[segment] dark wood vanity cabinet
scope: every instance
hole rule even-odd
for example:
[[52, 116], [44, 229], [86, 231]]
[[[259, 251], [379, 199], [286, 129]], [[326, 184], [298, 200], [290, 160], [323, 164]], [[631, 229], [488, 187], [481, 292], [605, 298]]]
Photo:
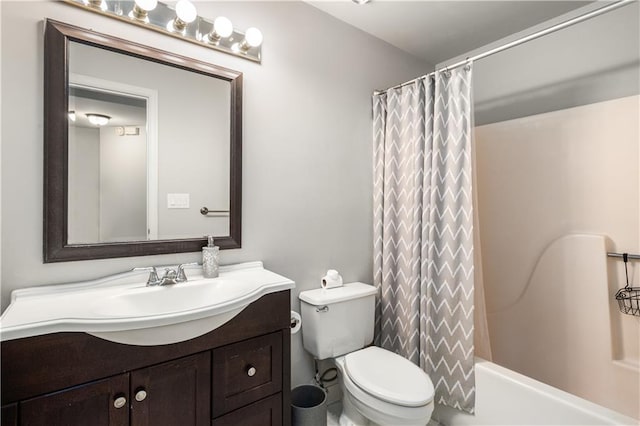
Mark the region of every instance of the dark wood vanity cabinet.
[[238, 425], [249, 426], [290, 425], [290, 323], [289, 290], [264, 296], [250, 305], [227, 324], [203, 336], [180, 343], [158, 346], [136, 346], [113, 343], [82, 333], [58, 333], [3, 342], [1, 347], [2, 389], [2, 425], [93, 426], [165, 426], [225, 426]]
[[[91, 419], [93, 425], [102, 425], [125, 426], [129, 424], [129, 411], [127, 405], [129, 398], [129, 374], [123, 374], [118, 376], [85, 384], [19, 402], [20, 418], [19, 425], [78, 425], [87, 424], [87, 419]], [[115, 401], [123, 401], [123, 406], [115, 407]]]

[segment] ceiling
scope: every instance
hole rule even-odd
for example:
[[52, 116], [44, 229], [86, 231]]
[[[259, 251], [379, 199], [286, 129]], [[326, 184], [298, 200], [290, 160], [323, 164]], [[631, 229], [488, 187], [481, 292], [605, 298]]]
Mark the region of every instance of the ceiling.
[[522, 0], [506, 1], [427, 1], [375, 0], [363, 5], [357, 5], [350, 0], [318, 1], [308, 0], [309, 4], [345, 22], [393, 45], [433, 65], [437, 64], [570, 11], [586, 5], [590, 1], [526, 1]]

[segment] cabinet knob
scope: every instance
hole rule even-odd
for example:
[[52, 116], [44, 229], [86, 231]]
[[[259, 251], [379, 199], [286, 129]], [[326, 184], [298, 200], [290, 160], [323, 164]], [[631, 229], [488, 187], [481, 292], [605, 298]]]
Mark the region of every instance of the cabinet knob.
[[247, 369], [247, 374], [249, 377], [253, 377], [256, 373], [257, 371], [255, 367], [250, 365]]
[[147, 396], [147, 393], [145, 389], [138, 389], [136, 392], [135, 397], [136, 401], [141, 402], [145, 400]]
[[119, 396], [114, 399], [114, 407], [117, 409], [119, 409], [125, 406], [127, 401], [125, 397], [123, 396]]

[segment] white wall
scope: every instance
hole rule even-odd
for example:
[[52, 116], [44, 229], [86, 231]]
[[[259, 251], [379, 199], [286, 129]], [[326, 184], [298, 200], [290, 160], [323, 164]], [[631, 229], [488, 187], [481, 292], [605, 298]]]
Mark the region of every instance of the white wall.
[[[328, 268], [339, 269], [346, 281], [372, 281], [372, 159], [371, 90], [384, 88], [426, 73], [432, 67], [301, 2], [198, 2], [202, 16], [228, 16], [238, 28], [259, 27], [265, 35], [262, 65], [256, 64], [53, 1], [22, 2], [2, 1], [2, 103], [20, 99], [2, 110], [2, 196], [7, 198], [2, 201], [2, 306], [6, 308], [12, 289], [93, 278], [139, 266], [198, 261], [201, 253], [46, 264], [42, 264], [43, 96], [43, 17], [47, 17], [107, 33], [244, 72], [243, 208], [242, 249], [223, 251], [221, 257], [225, 264], [262, 259], [267, 267], [296, 281], [297, 287], [292, 293], [292, 306], [298, 309], [297, 292], [314, 287]], [[311, 363], [303, 351], [299, 333], [292, 340], [293, 385], [309, 379]]]
[[145, 240], [147, 236], [147, 143], [146, 130], [141, 126], [139, 135], [123, 136], [117, 136], [114, 126], [105, 126], [100, 128], [99, 176], [100, 186], [98, 192], [100, 200], [100, 237], [98, 241], [104, 242], [133, 241]]
[[88, 243], [100, 241], [100, 129], [94, 128], [70, 126], [69, 131], [69, 152], [68, 173], [69, 177], [68, 188], [68, 223], [74, 226], [68, 226], [68, 242], [73, 243]]

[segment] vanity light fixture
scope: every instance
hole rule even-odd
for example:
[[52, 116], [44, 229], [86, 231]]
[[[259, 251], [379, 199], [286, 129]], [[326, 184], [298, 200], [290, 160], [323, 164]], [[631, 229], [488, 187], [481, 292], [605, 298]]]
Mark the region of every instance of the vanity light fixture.
[[197, 16], [197, 11], [195, 6], [188, 0], [179, 0], [177, 4], [175, 9], [176, 13], [176, 17], [171, 21], [167, 25], [167, 30], [171, 32], [176, 32], [184, 34], [186, 29], [187, 25], [195, 20]]
[[135, 0], [134, 6], [132, 10], [128, 16], [133, 19], [147, 23], [149, 23], [148, 12], [155, 9], [157, 5], [158, 1], [156, 0]]
[[70, 121], [75, 122], [76, 120], [76, 114], [74, 110], [72, 110], [68, 112], [68, 116]]
[[263, 34], [256, 28], [249, 28], [246, 33], [242, 30], [234, 28], [232, 22], [225, 16], [209, 19], [198, 15], [196, 7], [192, 1], [186, 0], [173, 1], [169, 4], [161, 0], [60, 0], [64, 3], [78, 7], [90, 12], [97, 13], [131, 24], [139, 26], [208, 48], [260, 63], [262, 58], [262, 52]]
[[90, 123], [97, 126], [104, 126], [110, 121], [111, 117], [103, 114], [91, 113], [87, 113], [86, 116]]
[[248, 52], [251, 48], [260, 46], [263, 40], [263, 36], [260, 30], [254, 27], [250, 27], [246, 32], [245, 37], [242, 41], [238, 46], [239, 50], [244, 53]]
[[212, 31], [204, 37], [205, 41], [211, 44], [215, 44], [219, 43], [222, 38], [227, 38], [233, 34], [233, 26], [231, 21], [227, 18], [223, 16], [219, 16], [214, 20], [213, 27]]

